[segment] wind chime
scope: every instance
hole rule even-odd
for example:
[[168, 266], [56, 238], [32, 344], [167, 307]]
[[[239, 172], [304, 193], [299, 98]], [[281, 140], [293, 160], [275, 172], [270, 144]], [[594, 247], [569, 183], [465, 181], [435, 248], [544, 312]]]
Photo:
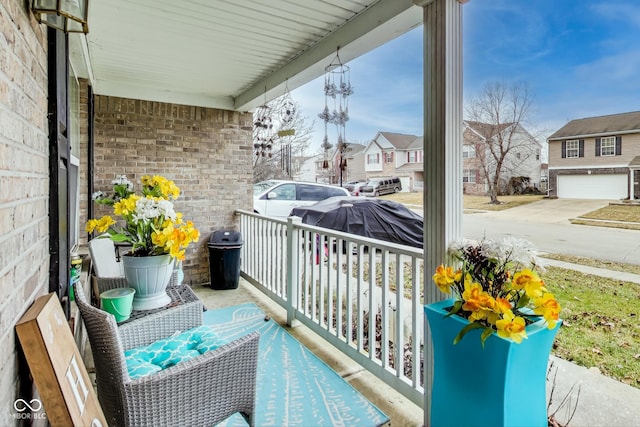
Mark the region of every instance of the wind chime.
[[254, 152], [257, 157], [272, 157], [272, 148], [274, 140], [272, 132], [273, 128], [273, 121], [271, 115], [271, 107], [267, 105], [266, 100], [265, 103], [258, 108], [254, 114], [254, 128], [255, 132], [254, 147]]
[[350, 82], [350, 68], [341, 62], [338, 49], [336, 56], [329, 65], [325, 67], [324, 84], [325, 102], [325, 106], [323, 110], [318, 116], [323, 120], [324, 124], [325, 132], [322, 145], [324, 152], [323, 169], [329, 169], [328, 152], [334, 146], [329, 142], [328, 127], [329, 123], [334, 124], [337, 132], [337, 148], [340, 155], [340, 168], [346, 167], [346, 160], [342, 156], [346, 147], [346, 138], [345, 133], [346, 127], [346, 123], [349, 119], [348, 97], [353, 94], [353, 88]]

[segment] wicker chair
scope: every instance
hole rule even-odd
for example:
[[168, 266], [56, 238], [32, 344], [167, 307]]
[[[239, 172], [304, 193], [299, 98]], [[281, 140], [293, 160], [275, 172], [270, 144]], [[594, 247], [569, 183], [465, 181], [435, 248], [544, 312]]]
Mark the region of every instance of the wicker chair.
[[253, 333], [193, 359], [178, 364], [157, 373], [133, 381], [129, 377], [124, 356], [124, 350], [154, 342], [158, 339], [159, 331], [188, 329], [198, 325], [189, 325], [189, 319], [178, 325], [173, 317], [169, 328], [161, 326], [164, 311], [156, 314], [153, 322], [144, 326], [138, 321], [118, 327], [113, 316], [87, 303], [82, 286], [77, 286], [76, 301], [86, 326], [95, 366], [98, 398], [110, 426], [188, 426], [215, 425], [235, 413], [240, 412], [252, 427], [254, 422], [256, 375], [259, 333]]

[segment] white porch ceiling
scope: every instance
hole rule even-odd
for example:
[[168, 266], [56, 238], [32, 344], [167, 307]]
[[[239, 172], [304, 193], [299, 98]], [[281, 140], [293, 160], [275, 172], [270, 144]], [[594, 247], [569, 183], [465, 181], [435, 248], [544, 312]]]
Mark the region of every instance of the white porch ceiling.
[[325, 66], [334, 58], [338, 47], [342, 61], [346, 62], [422, 24], [422, 8], [414, 5], [412, 0], [117, 0], [89, 0], [89, 35], [71, 35], [72, 63], [78, 74], [91, 80], [94, 92], [98, 94], [165, 102], [248, 111], [263, 103], [265, 98], [271, 99], [284, 93], [285, 81], [291, 91], [321, 75]]

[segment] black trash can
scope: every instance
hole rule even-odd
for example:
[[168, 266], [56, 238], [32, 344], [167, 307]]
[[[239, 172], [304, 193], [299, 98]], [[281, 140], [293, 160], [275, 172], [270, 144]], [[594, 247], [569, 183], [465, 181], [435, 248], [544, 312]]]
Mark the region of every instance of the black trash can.
[[233, 289], [237, 289], [240, 275], [241, 253], [243, 242], [242, 237], [240, 232], [231, 230], [220, 230], [212, 233], [210, 237], [208, 245], [209, 249], [211, 288], [216, 290]]

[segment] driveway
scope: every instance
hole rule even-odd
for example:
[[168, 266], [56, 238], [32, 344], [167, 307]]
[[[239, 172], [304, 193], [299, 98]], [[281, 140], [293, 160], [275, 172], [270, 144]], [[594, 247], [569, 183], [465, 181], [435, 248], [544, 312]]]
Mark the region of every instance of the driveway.
[[570, 219], [606, 206], [612, 201], [606, 200], [566, 199], [545, 199], [536, 202], [500, 211], [489, 211], [477, 214], [473, 214], [494, 218], [500, 218], [527, 222], [548, 223], [568, 223]]

